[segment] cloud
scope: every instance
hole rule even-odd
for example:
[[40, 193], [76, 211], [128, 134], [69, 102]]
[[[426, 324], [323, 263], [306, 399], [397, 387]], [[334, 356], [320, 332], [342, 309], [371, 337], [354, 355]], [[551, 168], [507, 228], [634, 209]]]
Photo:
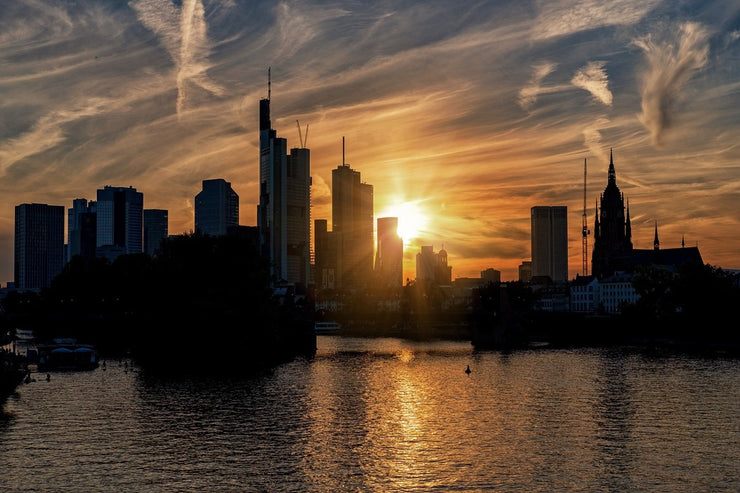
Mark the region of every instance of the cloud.
[[655, 42], [650, 35], [636, 40], [633, 43], [643, 50], [648, 65], [641, 75], [641, 104], [642, 112], [639, 116], [640, 121], [650, 132], [653, 145], [659, 146], [667, 130], [671, 128], [675, 115], [676, 103], [682, 99], [682, 90], [695, 72], [705, 66], [707, 62], [709, 48], [707, 31], [699, 23], [684, 23], [675, 34], [675, 38]]
[[599, 61], [595, 61], [578, 70], [571, 80], [572, 84], [591, 93], [596, 100], [607, 106], [612, 106], [612, 94], [608, 88], [607, 74], [604, 68], [605, 62]]
[[602, 135], [600, 131], [611, 124], [610, 120], [605, 117], [601, 117], [594, 120], [592, 124], [587, 127], [583, 130], [584, 142], [590, 153], [600, 161], [604, 161], [608, 159], [605, 149], [601, 142]]
[[210, 50], [207, 34], [207, 26], [205, 20], [202, 0], [184, 0], [179, 13], [172, 2], [163, 0], [149, 2], [139, 1], [131, 3], [142, 23], [159, 36], [175, 64], [177, 93], [176, 110], [179, 119], [189, 98], [189, 85], [193, 84], [215, 95], [221, 95], [225, 92], [224, 88], [210, 79], [205, 72], [211, 67], [207, 59]]
[[610, 25], [628, 25], [637, 23], [658, 4], [661, 0], [646, 0], [638, 2], [631, 0], [612, 0], [608, 2], [601, 0], [579, 0], [564, 2], [552, 0], [539, 0], [539, 14], [534, 33], [535, 39], [545, 39], [553, 37], [566, 35]]
[[549, 62], [544, 62], [533, 66], [533, 72], [529, 84], [519, 91], [518, 103], [525, 110], [530, 108], [536, 101], [539, 94], [547, 91], [541, 85], [544, 78], [554, 71], [557, 66], [557, 64]]
[[96, 116], [111, 106], [112, 101], [100, 98], [88, 100], [81, 105], [70, 109], [58, 110], [40, 118], [29, 131], [22, 134], [17, 137], [0, 143], [0, 173], [4, 173], [14, 164], [26, 158], [43, 152], [65, 141], [65, 137], [63, 129], [64, 125], [82, 119]]

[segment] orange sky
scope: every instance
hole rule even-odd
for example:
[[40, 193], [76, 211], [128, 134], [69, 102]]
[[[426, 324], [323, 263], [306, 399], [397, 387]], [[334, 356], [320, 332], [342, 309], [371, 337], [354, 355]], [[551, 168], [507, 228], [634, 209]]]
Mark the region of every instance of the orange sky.
[[416, 238], [406, 238], [406, 277], [414, 277], [414, 257], [423, 244], [446, 249], [454, 277], [478, 277], [486, 267], [502, 271], [502, 280], [516, 280], [519, 263], [530, 258], [530, 207], [559, 204], [569, 207], [569, 276], [582, 272], [581, 226], [583, 211], [583, 161], [588, 161], [587, 193], [588, 223], [592, 228], [596, 201], [606, 185], [609, 150], [613, 148], [617, 182], [630, 205], [634, 247], [651, 249], [656, 221], [662, 248], [698, 245], [705, 262], [726, 268], [740, 268], [740, 6], [733, 0], [709, 2], [611, 1], [535, 2], [525, 10], [518, 1], [486, 2], [469, 7], [453, 1], [376, 3], [316, 2], [223, 2], [147, 0], [86, 5], [48, 1], [19, 0], [4, 8], [0, 72], [0, 283], [13, 279], [14, 206], [31, 201], [71, 207], [73, 198], [93, 198], [102, 186], [133, 186], [144, 193], [144, 208], [168, 208], [171, 235], [193, 230], [193, 201], [204, 179], [225, 178], [240, 196], [240, 223], [255, 226], [258, 197], [258, 101], [267, 95], [267, 67], [272, 67], [272, 125], [291, 148], [300, 146], [296, 119], [308, 133], [313, 183], [313, 218], [330, 219], [331, 170], [341, 164], [343, 136], [346, 162], [374, 187], [376, 215], [411, 202], [427, 220]]

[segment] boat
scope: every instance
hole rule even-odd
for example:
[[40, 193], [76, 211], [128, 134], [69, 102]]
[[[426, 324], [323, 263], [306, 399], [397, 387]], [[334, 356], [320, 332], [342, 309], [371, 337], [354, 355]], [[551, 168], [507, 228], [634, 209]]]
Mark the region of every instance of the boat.
[[53, 343], [37, 345], [38, 357], [37, 367], [39, 371], [87, 370], [91, 370], [98, 367], [98, 354], [96, 349], [91, 345], [78, 343], [75, 339], [67, 338], [53, 339]]
[[315, 334], [327, 334], [336, 333], [341, 330], [341, 325], [337, 322], [324, 321], [320, 322], [316, 321], [315, 324]]

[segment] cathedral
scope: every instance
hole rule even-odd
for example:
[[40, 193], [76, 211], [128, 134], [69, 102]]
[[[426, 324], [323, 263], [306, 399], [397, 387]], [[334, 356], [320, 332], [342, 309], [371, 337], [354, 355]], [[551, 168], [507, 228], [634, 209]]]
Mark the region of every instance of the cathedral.
[[594, 228], [594, 245], [592, 255], [592, 275], [599, 279], [606, 278], [618, 272], [631, 272], [639, 265], [651, 265], [676, 271], [685, 263], [704, 265], [698, 247], [685, 247], [682, 240], [682, 248], [660, 249], [656, 222], [653, 249], [633, 249], [629, 208], [629, 202], [625, 207], [625, 200], [616, 183], [616, 175], [613, 159], [613, 154], [610, 150], [610, 160], [607, 185], [600, 198], [600, 205], [597, 201]]

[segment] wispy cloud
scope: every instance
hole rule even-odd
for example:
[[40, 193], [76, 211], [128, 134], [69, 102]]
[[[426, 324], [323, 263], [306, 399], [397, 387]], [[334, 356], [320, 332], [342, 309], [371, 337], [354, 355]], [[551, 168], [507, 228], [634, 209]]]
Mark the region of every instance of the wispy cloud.
[[141, 22], [159, 36], [175, 64], [176, 72], [175, 77], [177, 90], [176, 113], [181, 118], [189, 97], [189, 86], [193, 84], [215, 95], [223, 95], [224, 88], [210, 79], [206, 73], [210, 66], [208, 59], [210, 49], [207, 34], [207, 27], [204, 17], [204, 8], [201, 0], [183, 0], [180, 10], [171, 2], [166, 0], [150, 1], [139, 0], [131, 3]]
[[572, 84], [591, 93], [596, 100], [607, 106], [612, 106], [612, 94], [608, 88], [608, 80], [606, 72], [604, 68], [605, 62], [599, 61], [589, 62], [585, 67], [578, 70], [571, 80]]
[[565, 2], [549, 0], [540, 0], [538, 21], [534, 33], [535, 39], [545, 39], [609, 25], [627, 25], [637, 23], [656, 5], [660, 3], [660, 0], [645, 0], [637, 2], [630, 0], [613, 0], [606, 2], [602, 0], [578, 0]]
[[641, 75], [641, 106], [642, 112], [639, 117], [643, 125], [650, 131], [653, 145], [660, 146], [667, 130], [671, 128], [675, 115], [676, 104], [682, 100], [682, 91], [695, 72], [706, 65], [709, 51], [708, 32], [703, 26], [697, 23], [685, 23], [668, 39], [657, 41], [648, 36], [635, 40], [634, 44], [643, 50], [647, 61], [647, 67]]
[[557, 64], [549, 62], [544, 62], [535, 65], [531, 68], [533, 69], [531, 78], [528, 85], [522, 88], [519, 92], [518, 102], [521, 107], [526, 110], [530, 108], [537, 100], [539, 94], [546, 91], [542, 86], [542, 82], [548, 75], [554, 71], [557, 66]]

